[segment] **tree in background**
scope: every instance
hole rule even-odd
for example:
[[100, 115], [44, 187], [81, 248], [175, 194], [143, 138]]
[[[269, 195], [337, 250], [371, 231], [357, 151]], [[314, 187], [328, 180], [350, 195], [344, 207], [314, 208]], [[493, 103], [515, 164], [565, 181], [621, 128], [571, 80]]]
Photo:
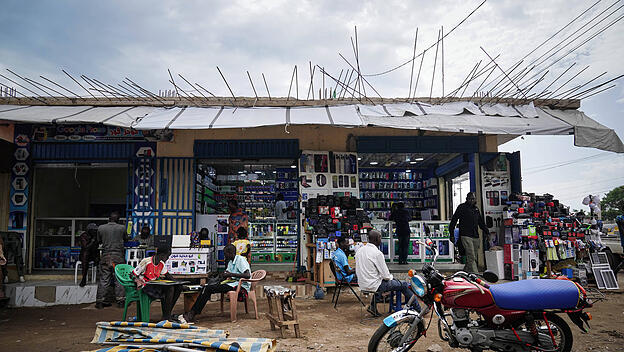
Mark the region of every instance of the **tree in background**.
[[624, 186], [619, 186], [608, 192], [601, 202], [602, 216], [604, 220], [614, 220], [616, 216], [624, 214]]

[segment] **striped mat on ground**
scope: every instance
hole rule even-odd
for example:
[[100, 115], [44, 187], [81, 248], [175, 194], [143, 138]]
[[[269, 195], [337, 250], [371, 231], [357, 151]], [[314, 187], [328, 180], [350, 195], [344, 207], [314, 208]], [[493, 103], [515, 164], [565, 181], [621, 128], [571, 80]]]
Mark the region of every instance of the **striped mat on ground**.
[[168, 350], [162, 346], [183, 346], [201, 351], [266, 352], [275, 351], [276, 342], [274, 339], [260, 338], [229, 338], [229, 331], [206, 329], [190, 325], [162, 321], [158, 323], [128, 322], [98, 322], [95, 335], [91, 343], [98, 344], [116, 344], [116, 346], [109, 346], [94, 351], [101, 352], [153, 352]]

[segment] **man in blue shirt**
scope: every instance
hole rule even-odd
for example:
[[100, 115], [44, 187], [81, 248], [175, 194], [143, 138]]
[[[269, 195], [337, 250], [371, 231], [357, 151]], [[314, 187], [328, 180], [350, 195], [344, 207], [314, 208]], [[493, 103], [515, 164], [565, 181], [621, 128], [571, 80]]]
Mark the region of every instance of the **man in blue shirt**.
[[[196, 301], [190, 311], [178, 316], [178, 320], [182, 323], [193, 321], [196, 315], [200, 314], [203, 308], [210, 299], [212, 293], [225, 293], [231, 291], [235, 291], [239, 283], [240, 279], [248, 279], [251, 277], [249, 264], [246, 258], [240, 255], [236, 255], [236, 247], [230, 243], [224, 247], [224, 254], [225, 258], [228, 263], [226, 271], [221, 275], [225, 280], [215, 284], [208, 284], [203, 287]], [[249, 290], [251, 286], [250, 282], [244, 281], [241, 285], [241, 290]]]
[[332, 257], [337, 269], [336, 275], [338, 280], [343, 280], [343, 278], [348, 282], [352, 282], [354, 278], [355, 269], [350, 268], [347, 256], [345, 252], [349, 249], [349, 243], [346, 237], [340, 237], [337, 239], [338, 247], [339, 247], [334, 253]]

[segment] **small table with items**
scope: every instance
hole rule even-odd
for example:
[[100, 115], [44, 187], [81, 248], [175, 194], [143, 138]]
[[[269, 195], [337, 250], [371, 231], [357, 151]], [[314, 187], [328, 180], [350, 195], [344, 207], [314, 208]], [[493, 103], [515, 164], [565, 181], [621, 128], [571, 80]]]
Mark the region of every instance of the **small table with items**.
[[292, 325], [294, 327], [295, 337], [301, 337], [296, 307], [294, 299], [296, 291], [280, 286], [264, 286], [264, 291], [268, 299], [269, 311], [266, 315], [271, 324], [271, 330], [275, 330], [276, 326], [280, 328], [281, 337], [284, 338], [285, 329]]

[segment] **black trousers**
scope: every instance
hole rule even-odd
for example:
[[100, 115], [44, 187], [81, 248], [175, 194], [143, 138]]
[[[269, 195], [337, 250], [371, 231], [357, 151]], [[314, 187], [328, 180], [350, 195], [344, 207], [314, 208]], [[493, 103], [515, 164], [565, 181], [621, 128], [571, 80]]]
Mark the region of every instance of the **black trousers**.
[[206, 304], [210, 299], [211, 295], [214, 293], [225, 293], [231, 291], [235, 291], [236, 288], [226, 284], [214, 284], [212, 285], [205, 285], [202, 289], [196, 301], [191, 309], [195, 314], [200, 314], [202, 310]]
[[399, 235], [398, 240], [398, 250], [399, 262], [403, 263], [408, 261], [407, 260], [409, 244], [409, 235]]
[[154, 299], [160, 299], [161, 301], [162, 319], [165, 320], [170, 318], [172, 310], [174, 307], [182, 291], [182, 286], [178, 285], [172, 286], [159, 286], [147, 285], [143, 288], [143, 292], [149, 296]]

